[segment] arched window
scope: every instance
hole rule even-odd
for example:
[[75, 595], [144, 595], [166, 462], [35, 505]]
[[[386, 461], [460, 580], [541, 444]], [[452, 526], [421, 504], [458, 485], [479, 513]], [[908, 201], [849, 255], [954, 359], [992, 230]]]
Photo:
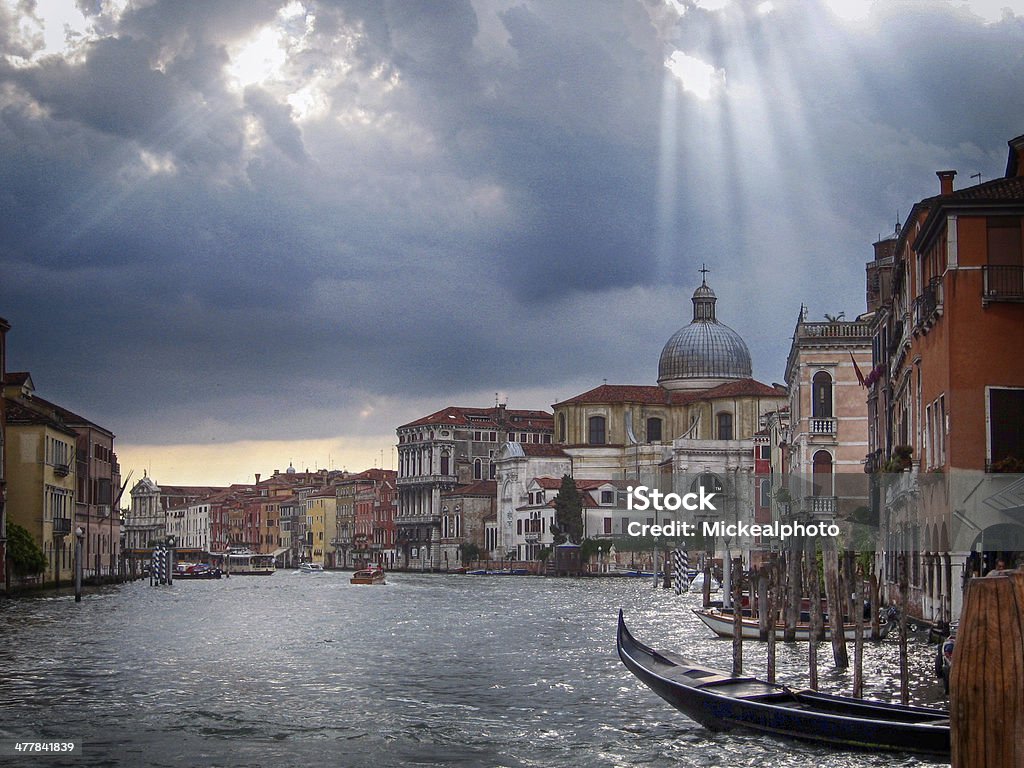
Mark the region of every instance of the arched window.
[[602, 445], [606, 444], [606, 419], [602, 416], [593, 416], [588, 419], [588, 444], [593, 445]]
[[662, 420], [659, 418], [653, 417], [647, 419], [646, 426], [647, 442], [662, 442]]
[[831, 418], [833, 414], [832, 397], [832, 378], [830, 374], [824, 371], [820, 371], [814, 375], [812, 382], [812, 418]]
[[446, 475], [450, 474], [450, 457], [449, 453], [445, 451], [446, 452], [442, 452], [440, 459], [440, 475]]
[[561, 444], [566, 442], [566, 417], [564, 412], [558, 414], [558, 440]]
[[812, 462], [813, 466], [813, 490], [815, 496], [832, 496], [832, 476], [833, 466], [831, 454], [827, 451], [823, 450], [819, 450], [813, 456]]
[[717, 414], [717, 439], [722, 440], [733, 440], [733, 417], [731, 413], [725, 412], [721, 412]]
[[723, 485], [719, 477], [710, 472], [705, 472], [700, 475], [691, 483], [690, 490], [692, 492], [698, 493], [700, 488], [704, 489], [705, 493], [722, 493], [723, 489]]
[[482, 468], [482, 462], [479, 458], [474, 460], [473, 467], [473, 471], [474, 479], [479, 480], [483, 479]]

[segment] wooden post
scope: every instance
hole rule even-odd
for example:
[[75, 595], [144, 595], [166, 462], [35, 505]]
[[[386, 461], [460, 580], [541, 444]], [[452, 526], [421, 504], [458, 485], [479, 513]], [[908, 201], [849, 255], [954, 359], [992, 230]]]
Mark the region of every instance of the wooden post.
[[822, 615], [820, 586], [815, 563], [815, 552], [816, 546], [812, 537], [806, 537], [806, 558], [812, 567], [809, 573], [810, 620], [808, 636], [809, 688], [816, 691], [818, 687], [817, 644], [822, 634]]
[[854, 611], [855, 634], [854, 649], [853, 689], [852, 696], [860, 699], [863, 695], [863, 653], [864, 631], [863, 603], [864, 599], [864, 585], [862, 572], [858, 569], [854, 582], [854, 592], [859, 609]]
[[742, 650], [742, 608], [741, 604], [742, 586], [742, 556], [727, 564], [731, 570], [732, 578], [733, 612], [733, 675], [741, 675], [743, 667]]
[[787, 570], [787, 599], [785, 609], [785, 618], [784, 641], [793, 642], [796, 638], [796, 625], [799, 619], [802, 594], [801, 571], [802, 548], [798, 539], [793, 538], [793, 548], [788, 555]]
[[952, 768], [1017, 768], [1024, 765], [1024, 574], [1018, 572], [1011, 575], [971, 579], [967, 585], [950, 674], [950, 705]]
[[711, 563], [711, 557], [709, 553], [705, 553], [704, 566], [703, 572], [704, 576], [704, 580], [702, 592], [702, 604], [705, 609], [709, 607], [711, 602], [710, 596], [711, 594], [711, 582], [712, 578]]
[[757, 611], [760, 640], [767, 640], [769, 607], [768, 603], [769, 597], [769, 573], [770, 567], [762, 567], [757, 573]]
[[823, 567], [829, 615], [829, 621], [834, 662], [837, 669], [846, 669], [850, 666], [844, 631], [844, 614], [847, 604], [847, 600], [841, 593], [838, 556], [834, 538], [829, 537], [824, 540], [822, 549]]
[[899, 630], [900, 702], [904, 705], [909, 704], [909, 677], [907, 639], [907, 620], [909, 596], [908, 554], [904, 552], [899, 554], [899, 581], [900, 603]]
[[781, 604], [778, 598], [779, 592], [779, 562], [774, 557], [768, 572], [767, 607], [767, 640], [768, 644], [767, 677], [769, 683], [774, 683], [776, 678], [776, 624], [777, 612]]
[[872, 572], [869, 579], [870, 618], [871, 624], [871, 639], [878, 642], [881, 638], [879, 587], [878, 578], [876, 573]]

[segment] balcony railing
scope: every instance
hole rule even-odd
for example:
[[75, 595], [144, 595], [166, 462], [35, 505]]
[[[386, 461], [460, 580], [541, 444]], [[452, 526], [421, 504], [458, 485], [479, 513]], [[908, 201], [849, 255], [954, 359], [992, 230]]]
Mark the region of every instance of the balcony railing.
[[60, 536], [69, 535], [71, 531], [71, 518], [53, 518], [53, 534], [56, 536]]
[[837, 499], [833, 496], [810, 496], [805, 499], [805, 508], [810, 511], [812, 515], [825, 517], [835, 515], [837, 504]]
[[924, 287], [921, 294], [913, 301], [914, 323], [915, 331], [922, 330], [926, 331], [933, 325], [936, 318], [941, 315], [943, 306], [942, 283], [941, 277], [933, 277]]
[[1019, 302], [1024, 301], [1024, 266], [1014, 265], [987, 265], [983, 268], [983, 300], [987, 302], [1000, 301]]
[[812, 435], [836, 435], [836, 418], [812, 418], [810, 422], [810, 430]]
[[56, 476], [63, 477], [67, 476], [70, 472], [70, 466], [71, 465], [67, 464], [58, 463], [53, 465], [53, 471]]

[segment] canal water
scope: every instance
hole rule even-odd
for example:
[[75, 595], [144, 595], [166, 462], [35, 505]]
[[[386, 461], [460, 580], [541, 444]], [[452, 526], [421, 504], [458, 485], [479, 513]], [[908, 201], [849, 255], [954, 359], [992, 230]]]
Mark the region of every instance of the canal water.
[[[615, 621], [620, 606], [638, 639], [690, 655], [710, 665], [731, 667], [731, 640], [718, 640], [688, 611], [700, 598], [652, 588], [650, 580], [389, 574], [386, 587], [353, 586], [342, 572], [310, 575], [281, 571], [270, 577], [236, 577], [218, 581], [180, 581], [168, 588], [137, 582], [87, 594], [79, 605], [70, 597], [37, 597], [0, 602], [0, 739], [80, 740], [84, 754], [67, 765], [124, 766], [509, 766], [817, 766], [920, 766], [937, 764], [915, 756], [839, 751], [751, 734], [708, 732], [665, 704], [623, 668], [615, 653]], [[865, 678], [869, 696], [891, 701], [898, 692], [897, 644], [868, 645]], [[934, 646], [912, 643], [912, 687], [916, 703], [946, 704], [932, 670]], [[779, 682], [806, 686], [806, 645], [779, 644]], [[848, 693], [852, 675], [832, 671], [830, 645], [820, 644], [821, 687]], [[764, 674], [765, 644], [746, 642], [745, 672]], [[58, 765], [56, 758], [4, 759], [4, 764]]]

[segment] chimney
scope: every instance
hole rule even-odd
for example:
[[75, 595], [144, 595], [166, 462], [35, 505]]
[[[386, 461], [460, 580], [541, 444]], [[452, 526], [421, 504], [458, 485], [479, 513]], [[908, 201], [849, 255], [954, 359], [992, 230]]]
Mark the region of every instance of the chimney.
[[937, 171], [936, 174], [940, 180], [940, 195], [946, 195], [953, 193], [953, 180], [958, 171], [952, 170], [946, 170], [944, 171]]
[[1009, 154], [1005, 178], [1024, 177], [1024, 134], [1009, 141]]
[[260, 481], [261, 475], [260, 473], [256, 473], [255, 476], [255, 484], [257, 484], [258, 485]]

